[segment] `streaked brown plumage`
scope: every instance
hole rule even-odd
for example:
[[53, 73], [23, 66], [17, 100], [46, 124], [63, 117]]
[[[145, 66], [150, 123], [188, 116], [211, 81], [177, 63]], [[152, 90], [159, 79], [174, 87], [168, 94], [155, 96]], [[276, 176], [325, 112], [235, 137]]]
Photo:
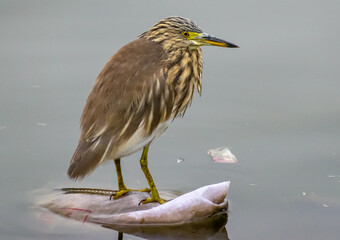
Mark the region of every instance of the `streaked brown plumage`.
[[192, 21], [181, 17], [170, 17], [161, 21], [148, 31], [144, 33], [136, 40], [124, 46], [108, 61], [100, 73], [86, 103], [81, 119], [81, 133], [78, 146], [72, 158], [67, 174], [72, 178], [82, 178], [106, 159], [119, 159], [144, 147], [148, 147], [152, 140], [162, 134], [166, 129], [169, 122], [178, 116], [183, 116], [186, 110], [191, 103], [195, 90], [201, 93], [202, 54], [200, 46], [205, 45], [214, 45], [228, 47], [237, 47], [237, 46], [203, 33], [201, 29]]

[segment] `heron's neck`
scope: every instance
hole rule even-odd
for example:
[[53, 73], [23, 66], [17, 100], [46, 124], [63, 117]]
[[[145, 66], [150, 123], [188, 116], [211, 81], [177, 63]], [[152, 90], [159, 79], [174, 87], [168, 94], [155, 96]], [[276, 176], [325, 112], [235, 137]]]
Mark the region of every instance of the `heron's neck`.
[[184, 48], [179, 48], [168, 53], [168, 59], [165, 65], [167, 70], [168, 76], [167, 81], [172, 87], [174, 91], [175, 95], [175, 102], [174, 111], [175, 115], [184, 115], [185, 111], [190, 105], [192, 101], [195, 90], [201, 93], [201, 83], [202, 67], [203, 63], [202, 58], [202, 52], [200, 48], [192, 49]]

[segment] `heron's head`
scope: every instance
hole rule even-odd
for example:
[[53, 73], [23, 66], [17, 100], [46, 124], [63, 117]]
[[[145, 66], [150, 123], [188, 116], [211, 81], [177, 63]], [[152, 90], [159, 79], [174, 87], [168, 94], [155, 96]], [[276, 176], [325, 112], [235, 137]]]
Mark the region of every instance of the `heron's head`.
[[189, 48], [194, 49], [201, 46], [215, 46], [233, 48], [237, 48], [238, 46], [234, 44], [218, 38], [203, 32], [197, 24], [191, 20], [186, 18], [175, 16], [177, 17], [169, 17], [162, 20], [153, 26], [152, 28], [140, 35], [140, 38], [146, 38], [159, 43], [167, 50], [177, 48]]

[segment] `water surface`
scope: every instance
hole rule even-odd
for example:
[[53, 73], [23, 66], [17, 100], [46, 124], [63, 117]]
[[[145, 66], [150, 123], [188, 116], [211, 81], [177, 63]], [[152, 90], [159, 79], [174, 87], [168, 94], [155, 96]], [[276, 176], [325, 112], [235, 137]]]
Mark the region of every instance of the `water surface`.
[[[51, 189], [59, 187], [88, 187], [111, 188], [116, 186], [113, 161], [102, 165], [90, 176], [76, 183], [68, 179], [66, 171], [79, 136], [79, 118], [86, 99], [100, 70], [113, 53], [164, 17], [178, 15], [192, 18], [207, 32], [239, 45], [241, 49], [204, 48], [203, 92], [201, 97], [196, 96], [184, 119], [177, 119], [163, 136], [150, 147], [150, 169], [159, 189], [186, 192], [208, 184], [231, 180], [229, 197], [230, 205], [227, 227], [229, 239], [337, 239], [339, 235], [340, 199], [340, 81], [339, 10], [340, 4], [335, 1], [289, 1], [280, 2], [266, 1], [208, 2], [186, 1], [172, 1], [166, 4], [158, 1], [131, 1], [127, 2], [103, 1], [1, 1], [0, 6], [0, 162], [0, 235], [1, 239], [116, 239], [119, 233], [96, 226], [80, 224], [57, 217], [51, 219], [33, 207], [37, 189]], [[122, 166], [126, 185], [140, 189], [147, 185], [139, 166], [139, 153], [123, 160]], [[207, 149], [228, 146], [238, 159], [238, 164], [217, 164], [207, 154]], [[131, 235], [125, 235], [125, 239], [140, 239]], [[185, 160], [177, 164], [178, 158]]]

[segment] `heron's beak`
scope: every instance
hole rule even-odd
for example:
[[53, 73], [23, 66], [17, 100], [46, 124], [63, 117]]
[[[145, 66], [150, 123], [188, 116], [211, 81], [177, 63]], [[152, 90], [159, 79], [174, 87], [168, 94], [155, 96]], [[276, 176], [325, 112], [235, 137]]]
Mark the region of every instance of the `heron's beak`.
[[203, 46], [201, 45], [211, 46], [215, 46], [231, 48], [239, 48], [239, 46], [221, 39], [217, 38], [206, 33], [203, 33], [198, 35], [193, 39], [191, 40], [195, 41], [198, 45]]

